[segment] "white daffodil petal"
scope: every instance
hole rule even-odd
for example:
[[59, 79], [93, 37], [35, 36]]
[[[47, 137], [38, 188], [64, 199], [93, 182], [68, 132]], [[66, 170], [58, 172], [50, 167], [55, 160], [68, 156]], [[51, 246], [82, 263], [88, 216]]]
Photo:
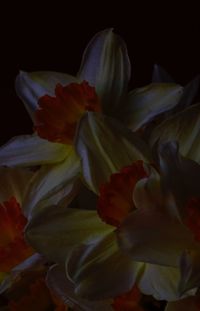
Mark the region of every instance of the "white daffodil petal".
[[12, 271], [14, 273], [19, 273], [26, 270], [30, 270], [39, 269], [39, 267], [43, 267], [46, 262], [46, 260], [41, 254], [37, 253], [35, 253], [30, 257], [29, 257], [25, 260], [13, 268]]
[[93, 113], [87, 113], [81, 120], [76, 141], [76, 149], [82, 161], [83, 175], [86, 182], [94, 192], [98, 193], [100, 185], [105, 182], [108, 181], [111, 174], [119, 170], [124, 166], [129, 165], [135, 160], [141, 159], [147, 161], [150, 159], [150, 153], [145, 143], [137, 135], [133, 133], [116, 121], [108, 117]]
[[28, 73], [29, 77], [35, 82], [39, 84], [44, 87], [47, 91], [46, 95], [47, 94], [50, 95], [54, 95], [55, 87], [58, 83], [62, 85], [63, 86], [65, 86], [71, 83], [77, 83], [80, 81], [75, 77], [65, 73], [54, 72], [50, 71], [39, 71], [37, 72], [32, 72]]
[[129, 256], [120, 251], [116, 241], [115, 232], [112, 232], [97, 242], [89, 245], [83, 245], [74, 250], [69, 258], [68, 262], [66, 264], [67, 275], [71, 278], [75, 285], [75, 292], [82, 297], [93, 300], [98, 299], [105, 299], [119, 295], [130, 290], [133, 286], [139, 273], [141, 273], [144, 265], [141, 263], [137, 263], [131, 260]]
[[180, 272], [178, 268], [162, 266], [158, 265], [146, 264], [143, 272], [141, 275], [141, 277], [138, 282], [138, 286], [142, 293], [146, 295], [152, 295], [155, 299], [160, 300], [164, 300], [171, 301], [176, 300], [181, 298], [179, 294], [178, 288], [178, 284], [180, 276]]
[[114, 309], [111, 307], [112, 301], [112, 300], [91, 301], [84, 299], [74, 293], [74, 284], [67, 278], [65, 273], [65, 269], [58, 265], [54, 265], [48, 272], [47, 277], [47, 284], [50, 289], [67, 305], [74, 310], [91, 311], [111, 311]]
[[30, 219], [35, 213], [40, 212], [41, 205], [39, 204], [42, 200], [42, 206], [47, 205], [51, 205], [59, 203], [60, 200], [70, 194], [74, 185], [75, 181], [78, 179], [80, 171], [80, 161], [78, 157], [75, 152], [73, 147], [70, 147], [71, 149], [67, 156], [65, 160], [57, 164], [53, 165], [45, 165], [40, 168], [35, 174], [31, 181], [31, 184], [27, 191], [24, 203], [24, 209], [26, 213], [26, 216]]
[[121, 117], [128, 127], [135, 131], [137, 130], [150, 121], [156, 116], [173, 108], [177, 105], [181, 97], [183, 88], [180, 85], [167, 83], [154, 83], [141, 88], [136, 89], [129, 93], [128, 95], [126, 104], [121, 112]]
[[127, 89], [128, 82], [130, 77], [130, 63], [125, 43], [123, 41], [119, 36], [113, 33], [112, 29], [107, 29], [103, 31], [96, 34], [89, 43], [84, 53], [82, 62], [78, 76], [81, 80], [86, 80], [92, 85], [96, 87], [97, 92], [101, 99], [104, 112], [109, 114], [116, 110], [121, 100]]
[[161, 180], [160, 176], [156, 170], [151, 166], [150, 165], [146, 165], [145, 167], [147, 172], [148, 172], [148, 177], [143, 178], [138, 181], [135, 186], [133, 194], [133, 200], [135, 204], [136, 207], [139, 207], [152, 206], [152, 208], [156, 205], [158, 205], [163, 209], [162, 207], [164, 199], [162, 194], [161, 185]]
[[96, 211], [81, 210], [73, 208], [54, 206], [47, 209], [42, 213], [39, 214], [30, 221], [26, 229], [25, 235], [30, 245], [31, 245], [39, 252], [45, 255], [49, 260], [64, 263], [68, 254], [71, 249], [81, 243], [92, 243], [112, 230], [112, 227], [103, 223], [99, 218]]
[[198, 252], [193, 251], [185, 250], [182, 255], [180, 261], [180, 269], [181, 275], [179, 283], [179, 289], [180, 295], [184, 294], [186, 291], [199, 287], [200, 281], [200, 253]]
[[36, 82], [31, 79], [29, 74], [25, 72], [21, 71], [16, 78], [15, 85], [16, 92], [19, 97], [23, 102], [33, 122], [34, 120], [34, 113], [35, 111], [38, 107], [38, 98], [39, 98], [45, 94], [47, 93], [46, 89]]
[[71, 149], [71, 147], [66, 145], [57, 143], [53, 143], [43, 139], [36, 135], [25, 135], [19, 136], [13, 138], [0, 148], [0, 166], [32, 166], [46, 164], [55, 163], [64, 160]]
[[159, 161], [158, 159], [161, 174], [163, 179], [163, 183], [167, 191], [171, 191], [177, 203], [180, 207], [180, 213], [183, 214], [184, 212], [184, 207], [188, 199], [192, 197], [199, 196], [200, 190], [200, 165], [194, 161], [180, 156], [179, 152], [179, 148], [176, 142], [169, 142], [160, 144], [158, 149], [158, 153]]
[[152, 147], [156, 142], [164, 142], [174, 140], [176, 140], [179, 144], [181, 156], [182, 155], [189, 158], [199, 163], [200, 163], [200, 142], [199, 138], [200, 134], [200, 104], [196, 104], [191, 106], [167, 119], [157, 126], [152, 132], [150, 138], [150, 143]]
[[179, 261], [182, 251], [187, 248], [197, 248], [200, 252], [200, 247], [194, 243], [192, 233], [177, 221], [164, 213], [146, 208], [138, 208], [137, 211], [131, 213], [120, 227], [118, 233], [119, 243], [122, 248], [130, 254], [133, 260], [147, 262], [155, 264], [174, 266], [174, 267], [178, 266]]
[[66, 85], [73, 82], [77, 82], [77, 79], [75, 77], [62, 73], [53, 72], [49, 71], [33, 72], [29, 73], [21, 71], [18, 75], [16, 79], [15, 85], [17, 94], [23, 102], [29, 114], [34, 122], [34, 113], [38, 106], [38, 99], [42, 96], [47, 94], [53, 96], [54, 94], [55, 86], [59, 83], [65, 86]]
[[9, 200], [13, 195], [21, 206], [24, 200], [24, 195], [26, 191], [26, 189], [29, 185], [30, 181], [34, 174], [31, 172], [25, 169], [13, 168], [7, 168], [1, 167], [0, 170], [0, 179], [1, 183], [0, 196], [0, 202], [3, 202]]

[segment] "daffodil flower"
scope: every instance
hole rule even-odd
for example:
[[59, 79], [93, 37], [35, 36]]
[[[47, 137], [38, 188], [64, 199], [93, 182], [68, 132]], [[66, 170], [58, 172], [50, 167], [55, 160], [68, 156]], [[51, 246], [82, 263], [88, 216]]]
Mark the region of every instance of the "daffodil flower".
[[[21, 72], [16, 79], [16, 89], [19, 96], [23, 101], [34, 122], [35, 134], [20, 136], [12, 139], [0, 149], [0, 164], [8, 166], [41, 166], [30, 190], [32, 201], [27, 198], [29, 211], [37, 204], [38, 200], [43, 194], [43, 200], [47, 194], [52, 196], [53, 188], [57, 191], [63, 192], [66, 187], [71, 188], [72, 182], [79, 177], [80, 169], [79, 159], [76, 154], [73, 146], [73, 142], [76, 129], [79, 120], [87, 110], [92, 110], [97, 111], [101, 110], [100, 105], [104, 106], [105, 102], [115, 103], [121, 100], [122, 95], [127, 87], [127, 83], [130, 74], [129, 61], [126, 49], [123, 41], [110, 30], [106, 30], [96, 35], [87, 48], [85, 52], [78, 76], [75, 78], [66, 74], [47, 72], [38, 72], [30, 74]], [[98, 96], [97, 94], [93, 84], [98, 90]]]
[[[198, 164], [190, 160], [182, 159], [178, 154], [176, 144], [172, 143], [160, 147], [155, 169], [151, 164], [153, 160], [150, 152], [144, 142], [140, 140], [139, 136], [108, 117], [95, 113], [89, 112], [82, 119], [79, 125], [76, 142], [76, 149], [81, 159], [84, 180], [88, 187], [100, 196], [97, 210], [85, 210], [84, 206], [79, 209], [66, 207], [61, 209], [50, 207], [31, 219], [26, 229], [26, 240], [38, 251], [51, 260], [63, 266], [65, 261], [67, 277], [75, 284], [75, 294], [81, 296], [87, 300], [94, 299], [112, 299], [131, 290], [136, 283], [142, 293], [152, 295], [157, 299], [171, 301], [195, 294], [198, 280], [194, 271], [199, 271], [198, 260], [200, 252], [200, 243], [194, 239], [198, 234], [190, 224], [192, 220], [190, 214], [186, 214], [188, 200], [198, 195], [199, 189], [200, 168]], [[188, 275], [188, 265], [192, 273]], [[184, 256], [186, 250], [190, 252]], [[148, 163], [145, 167], [142, 162]], [[93, 164], [98, 163], [98, 167]], [[191, 210], [195, 210], [195, 205]]]
[[[143, 294], [152, 295], [157, 299], [171, 301], [195, 294], [199, 285], [199, 263], [200, 245], [197, 238], [199, 233], [197, 209], [198, 201], [193, 201], [188, 205], [188, 199], [193, 197], [199, 193], [199, 182], [194, 188], [194, 181], [198, 182], [200, 175], [200, 168], [198, 163], [178, 157], [176, 146], [173, 144], [161, 147], [160, 154], [160, 174], [153, 168], [146, 172], [146, 178], [140, 162], [136, 162], [131, 166], [125, 168], [118, 173], [112, 175], [110, 181], [101, 187], [98, 208], [99, 214], [103, 220], [113, 227], [113, 232], [91, 245], [85, 243], [75, 249], [67, 261], [66, 268], [67, 274], [75, 284], [75, 292], [85, 298], [96, 299], [114, 297], [120, 293], [128, 291], [136, 283]], [[188, 256], [183, 256], [186, 249]], [[171, 180], [170, 176], [174, 176], [174, 180]], [[131, 196], [134, 197], [131, 203]]]
[[20, 73], [16, 80], [16, 89], [19, 96], [24, 102], [34, 122], [35, 129], [37, 133], [32, 136], [27, 136], [17, 137], [1, 148], [0, 155], [0, 164], [12, 166], [21, 165], [26, 166], [59, 163], [70, 157], [76, 158], [72, 145], [74, 138], [77, 123], [86, 110], [92, 110], [97, 111], [107, 103], [116, 105], [120, 100], [126, 89], [130, 73], [129, 61], [125, 45], [121, 39], [112, 33], [112, 30], [106, 30], [96, 35], [91, 41], [84, 54], [80, 70], [76, 78], [69, 75], [50, 72]]
[[[66, 191], [70, 192], [70, 188], [79, 177], [80, 173], [80, 161], [74, 149], [74, 142], [78, 136], [76, 134], [79, 123], [86, 113], [99, 112], [115, 117], [126, 123], [132, 130], [136, 130], [158, 114], [177, 106], [183, 88], [175, 84], [154, 84], [127, 94], [129, 77], [131, 71], [129, 58], [125, 44], [121, 38], [108, 29], [96, 34], [89, 44], [84, 53], [80, 69], [76, 77], [61, 73], [47, 72], [20, 73], [16, 80], [16, 89], [17, 93], [24, 103], [33, 121], [35, 131], [34, 135], [25, 135], [14, 138], [0, 148], [0, 165], [13, 166], [41, 166], [30, 191], [31, 200], [27, 199], [29, 212], [35, 207], [42, 195], [45, 201], [47, 194], [50, 198], [55, 190], [61, 192]], [[135, 137], [133, 142], [138, 150], [144, 149], [142, 141]], [[115, 126], [116, 136], [123, 136], [124, 128], [119, 125]], [[88, 137], [93, 133], [87, 133]], [[102, 169], [106, 172], [106, 166]]]
[[[35, 217], [29, 224], [26, 231], [26, 236], [30, 244], [36, 249], [55, 262], [62, 264], [66, 261], [66, 271], [68, 279], [72, 280], [75, 285], [75, 294], [89, 300], [110, 299], [130, 291], [136, 283], [142, 293], [153, 296], [157, 299], [172, 301], [187, 296], [196, 294], [197, 281], [194, 277], [194, 264], [190, 265], [191, 275], [187, 275], [188, 260], [182, 260], [185, 250], [189, 250], [190, 254], [194, 254], [193, 261], [200, 255], [200, 244], [195, 239], [195, 231], [187, 225], [187, 219], [181, 216], [181, 209], [185, 212], [185, 206], [189, 199], [199, 193], [199, 186], [200, 170], [198, 164], [192, 161], [179, 158], [175, 144], [169, 144], [159, 149], [157, 164], [159, 171], [149, 164], [153, 160], [149, 157], [148, 148], [143, 145], [136, 149], [138, 136], [128, 132], [125, 128], [122, 136], [118, 136], [117, 144], [114, 130], [116, 123], [109, 119], [94, 113], [89, 113], [81, 120], [76, 147], [81, 158], [85, 181], [92, 190], [100, 195], [97, 211], [93, 210], [88, 211], [83, 208], [78, 210], [68, 208], [60, 210], [51, 209], [44, 211], [44, 217]], [[99, 164], [98, 170], [93, 164], [96, 158]], [[90, 131], [90, 145], [88, 145], [87, 136]], [[107, 133], [107, 141], [105, 142], [103, 133]], [[147, 163], [146, 167], [142, 164], [141, 159]], [[104, 221], [99, 220], [99, 214]], [[185, 284], [182, 289], [179, 284]], [[110, 146], [114, 148], [111, 153]], [[112, 175], [111, 181], [108, 174]], [[120, 148], [121, 153], [116, 152]], [[126, 168], [122, 169], [125, 164]]]
[[[98, 193], [99, 184], [105, 181], [109, 177], [111, 173], [115, 172], [123, 166], [128, 165], [134, 160], [144, 160], [149, 161], [150, 153], [145, 143], [141, 140], [137, 134], [134, 134], [124, 126], [105, 116], [93, 113], [88, 113], [82, 120], [79, 127], [79, 132], [76, 147], [83, 157], [83, 169], [85, 180], [94, 191]], [[46, 209], [42, 212], [31, 219], [26, 229], [26, 238], [32, 246], [49, 259], [62, 265], [73, 249], [82, 243], [87, 243], [92, 245], [95, 241], [99, 241], [104, 237], [111, 236], [111, 240], [115, 236], [111, 233], [114, 228], [100, 220], [96, 210], [86, 210], [83, 201], [80, 209], [65, 207], [61, 209], [53, 206]], [[114, 257], [114, 261], [118, 256], [123, 258], [120, 264], [119, 260], [120, 267], [128, 266], [123, 278], [125, 283], [130, 282], [129, 271], [129, 267], [135, 266], [129, 258], [118, 251], [116, 239], [113, 239], [114, 246], [110, 250], [118, 253]], [[120, 278], [120, 290], [116, 287], [116, 294], [121, 294], [121, 290], [124, 289], [124, 284]], [[90, 164], [98, 162], [99, 166]], [[95, 172], [91, 173], [94, 168]], [[127, 290], [130, 288], [126, 286]]]
[[[94, 37], [86, 49], [77, 77], [52, 72], [20, 73], [16, 80], [16, 89], [19, 96], [23, 101], [34, 123], [35, 134], [14, 138], [0, 149], [0, 164], [8, 166], [41, 166], [33, 176], [23, 202], [24, 213], [28, 220], [25, 231], [26, 240], [32, 247], [62, 268], [66, 266], [67, 281], [73, 280], [75, 295], [70, 292], [69, 296], [76, 300], [78, 294], [84, 298], [105, 300], [101, 306], [108, 307], [107, 300], [118, 297], [127, 292], [134, 291], [135, 283], [144, 294], [152, 294], [156, 299], [176, 300], [179, 296], [184, 297], [195, 293], [199, 280], [194, 277], [194, 268], [198, 271], [199, 246], [198, 239], [198, 224], [193, 224], [193, 213], [197, 212], [196, 202], [198, 198], [193, 201], [187, 201], [199, 191], [199, 187], [189, 183], [194, 175], [189, 175], [185, 189], [182, 179], [188, 174], [188, 167], [198, 180], [199, 167], [185, 161], [178, 172], [178, 162], [177, 153], [173, 153], [174, 166], [169, 164], [171, 147], [167, 149], [166, 157], [159, 153], [159, 165], [161, 172], [157, 172], [150, 164], [152, 160], [151, 152], [145, 142], [135, 132], [147, 125], [154, 118], [164, 112], [175, 109], [182, 95], [182, 87], [173, 83], [154, 83], [146, 87], [127, 92], [130, 75], [130, 64], [125, 44], [119, 36], [113, 34], [112, 30], [105, 30]], [[76, 187], [81, 169], [83, 173], [83, 181], [95, 193], [100, 196], [97, 210], [69, 208], [69, 204], [77, 193]], [[181, 206], [190, 211], [186, 218], [179, 215]], [[162, 181], [171, 196], [162, 189]], [[178, 278], [182, 279], [182, 287], [178, 286]], [[8, 201], [3, 201], [3, 207], [9, 206]], [[154, 228], [160, 231], [160, 236], [154, 233]], [[147, 162], [148, 172], [142, 162]], [[170, 176], [175, 176], [175, 182], [171, 181]], [[177, 188], [177, 180], [183, 187]]]
[[[33, 211], [37, 210], [41, 212], [34, 212], [34, 217], [29, 218], [29, 222], [25, 232], [26, 240], [38, 251], [51, 261], [58, 263], [62, 268], [71, 251], [82, 243], [86, 243], [93, 244], [94, 241], [98, 241], [114, 229], [110, 226], [103, 223], [98, 216], [95, 205], [93, 206], [94, 201], [89, 201], [87, 207], [83, 199], [79, 200], [79, 209], [69, 207], [70, 199], [67, 203], [65, 200], [65, 206], [60, 207], [60, 203], [56, 206], [51, 196], [47, 195], [47, 199], [48, 207], [41, 209], [40, 207], [44, 200], [39, 201], [36, 208]], [[148, 148], [145, 143], [141, 140], [137, 134], [134, 135], [131, 131], [108, 117], [95, 113], [88, 112], [80, 123], [80, 133], [79, 137], [86, 135], [90, 142], [88, 149], [94, 142], [100, 149], [102, 144], [102, 149], [100, 153], [95, 153], [95, 147], [93, 146], [91, 151], [96, 158], [99, 164], [99, 169], [109, 176], [110, 171], [115, 171], [124, 164], [129, 164], [133, 158], [133, 153], [135, 159], [146, 159], [150, 156]], [[71, 187], [68, 193], [67, 197], [73, 197], [73, 187]], [[99, 174], [100, 180], [97, 179], [95, 188], [97, 188], [102, 179], [100, 172]], [[87, 129], [87, 124], [84, 128], [85, 121], [89, 121], [91, 128]], [[85, 160], [89, 154], [83, 147], [82, 151], [86, 156]], [[71, 294], [71, 289], [70, 292], [65, 292], [68, 298]], [[120, 147], [124, 152], [117, 154]], [[90, 210], [85, 210], [88, 206]], [[36, 178], [34, 183], [37, 185]], [[113, 159], [113, 150], [115, 156]], [[76, 195], [79, 197], [80, 193]], [[53, 205], [51, 206], [50, 201]]]
[[158, 114], [162, 112], [173, 108], [179, 101], [183, 89], [179, 85], [166, 83], [156, 83], [146, 87], [127, 93], [129, 79], [131, 70], [129, 58], [125, 44], [121, 38], [113, 33], [112, 29], [108, 29], [96, 34], [92, 39], [85, 50], [79, 72], [75, 78], [66, 74], [51, 72], [37, 72], [29, 73], [21, 72], [16, 79], [16, 89], [17, 93], [24, 103], [34, 123], [34, 127], [37, 133], [32, 136], [22, 136], [13, 139], [0, 149], [0, 164], [5, 165], [14, 166], [19, 165], [28, 166], [58, 163], [64, 161], [68, 156], [75, 157], [72, 153], [72, 145], [78, 122], [85, 111], [101, 111], [105, 114], [116, 117], [125, 122], [132, 130], [136, 130], [142, 126]]
[[[109, 202], [105, 203], [106, 210], [103, 214], [103, 220], [111, 219], [109, 212], [113, 211], [111, 225], [116, 224], [121, 216], [125, 219], [118, 229], [118, 242], [121, 248], [139, 265], [140, 269], [145, 271], [139, 286], [144, 293], [153, 294], [156, 299], [176, 300], [185, 291], [194, 289], [199, 282], [194, 271], [198, 271], [199, 244], [194, 237], [199, 233], [194, 231], [195, 225], [192, 228], [189, 224], [195, 220], [189, 218], [185, 220], [181, 216], [189, 199], [199, 195], [199, 183], [200, 173], [198, 164], [189, 160], [183, 160], [177, 153], [176, 145], [170, 145], [160, 151], [158, 164], [163, 175], [161, 182], [158, 172], [152, 170], [152, 176], [137, 183], [134, 193], [134, 202], [137, 207], [135, 211], [126, 215], [130, 210], [130, 197], [123, 200], [124, 193], [129, 189], [126, 179], [122, 180], [119, 188], [126, 184], [125, 192], [116, 190], [110, 192], [104, 187], [102, 191], [114, 197], [112, 203], [115, 202], [114, 207], [109, 208]], [[109, 181], [107, 172], [117, 172], [112, 167], [119, 164], [119, 159], [116, 153], [111, 157], [109, 153], [109, 148], [104, 145], [101, 139], [102, 131], [99, 120], [95, 122], [91, 115], [82, 121], [77, 142], [77, 149], [81, 158], [85, 180], [92, 190], [98, 193], [101, 184]], [[77, 266], [73, 270], [73, 278], [79, 285], [77, 291], [85, 295], [96, 290], [94, 297], [101, 292], [104, 285], [103, 280], [97, 281], [98, 277], [108, 274], [109, 269], [113, 264], [112, 259], [118, 246], [109, 247], [110, 251], [104, 255], [101, 263], [102, 270], [98, 276], [98, 272], [92, 280], [90, 267], [96, 271], [94, 265], [96, 254], [104, 254], [104, 249], [108, 250], [108, 246], [113, 244], [105, 239], [98, 246], [94, 243], [94, 250], [89, 245], [83, 252], [82, 258], [79, 253]], [[90, 165], [101, 150], [99, 146], [104, 150], [101, 174], [98, 173], [94, 165]], [[89, 128], [93, 126], [94, 121], [96, 135], [89, 148], [86, 139]], [[186, 248], [191, 250], [185, 260], [181, 260]], [[136, 160], [133, 150], [125, 149], [129, 155], [133, 155], [134, 160]], [[124, 277], [126, 281], [130, 280], [130, 272], [127, 276], [124, 270]], [[96, 282], [103, 285], [98, 288], [91, 286]], [[160, 185], [164, 182], [166, 189], [164, 193]], [[110, 283], [114, 279], [115, 285], [119, 282], [112, 275]], [[184, 289], [181, 289], [178, 283], [179, 278]], [[110, 263], [102, 267], [102, 261]], [[130, 288], [130, 282], [127, 287], [123, 285], [124, 290]], [[197, 207], [193, 207], [190, 213], [195, 212]], [[106, 174], [102, 167], [106, 165], [107, 169]], [[117, 288], [113, 285], [113, 295]], [[188, 276], [188, 265], [191, 272]], [[99, 266], [98, 255], [96, 265]], [[132, 276], [132, 285], [134, 282], [134, 276]], [[83, 257], [85, 265], [81, 261]], [[91, 259], [93, 264], [89, 265]], [[142, 266], [141, 261], [146, 264]], [[133, 271], [137, 271], [136, 266]], [[119, 283], [123, 284], [122, 279]]]

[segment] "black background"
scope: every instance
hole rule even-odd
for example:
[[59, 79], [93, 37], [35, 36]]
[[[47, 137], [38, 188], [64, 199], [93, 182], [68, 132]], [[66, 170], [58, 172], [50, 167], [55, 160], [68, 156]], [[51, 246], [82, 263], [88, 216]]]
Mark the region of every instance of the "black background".
[[133, 2], [128, 6], [124, 1], [110, 6], [99, 2], [88, 3], [84, 2], [69, 3], [71, 2], [60, 3], [56, 2], [51, 7], [49, 3], [42, 7], [38, 2], [33, 4], [28, 3], [14, 8], [13, 4], [1, 11], [1, 64], [0, 103], [1, 107], [0, 114], [0, 139], [2, 144], [13, 136], [32, 132], [32, 124], [22, 104], [15, 94], [14, 81], [19, 69], [27, 71], [42, 70], [49, 70], [76, 74], [80, 64], [82, 54], [87, 43], [95, 33], [109, 27], [114, 27], [114, 31], [122, 36], [127, 44], [132, 67], [132, 77], [130, 83], [130, 88], [143, 85], [150, 82], [153, 64], [157, 63], [164, 67], [174, 78], [178, 83], [185, 84], [200, 72], [200, 49], [199, 45], [200, 21], [198, 8], [192, 4], [188, 8], [188, 2], [185, 6], [181, 3], [175, 7], [174, 3], [160, 3], [160, 5], [143, 3], [137, 4]]

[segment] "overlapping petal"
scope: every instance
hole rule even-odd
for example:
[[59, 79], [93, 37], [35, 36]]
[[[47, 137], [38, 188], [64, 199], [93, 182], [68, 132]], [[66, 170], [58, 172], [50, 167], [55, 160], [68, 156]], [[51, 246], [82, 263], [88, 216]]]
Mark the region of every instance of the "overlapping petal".
[[13, 268], [10, 272], [10, 273], [5, 274], [0, 285], [0, 295], [8, 289], [12, 287], [12, 285], [18, 283], [16, 282], [20, 280], [20, 275], [27, 272], [28, 271], [41, 271], [42, 268], [46, 262], [46, 261], [40, 254], [36, 253], [31, 256]]
[[[80, 171], [80, 161], [73, 148], [74, 147], [68, 147], [70, 148], [68, 156], [65, 160], [57, 164], [47, 165], [42, 166], [35, 174], [31, 181], [30, 185], [25, 197], [24, 202], [24, 210], [26, 215], [28, 219], [32, 218], [35, 214], [40, 212], [43, 207], [50, 205], [57, 204], [63, 199], [66, 205], [74, 196], [77, 191], [75, 189], [75, 184], [79, 177]], [[74, 188], [74, 192], [72, 191]]]
[[180, 276], [180, 272], [178, 268], [172, 267], [163, 266], [150, 264], [146, 264], [145, 267], [143, 274], [141, 274], [141, 278], [139, 279], [138, 286], [140, 288], [141, 292], [148, 295], [152, 295], [155, 299], [159, 300], [163, 300], [172, 301], [177, 300], [181, 298], [181, 296], [178, 289], [178, 283]]
[[49, 260], [64, 263], [69, 252], [71, 249], [81, 243], [91, 243], [112, 231], [112, 227], [105, 224], [100, 220], [96, 212], [97, 211], [82, 210], [74, 208], [52, 206], [40, 213], [38, 217], [34, 217], [28, 225], [25, 234], [27, 240], [37, 251], [46, 256]]
[[185, 250], [182, 255], [180, 261], [180, 274], [179, 287], [179, 291], [180, 295], [185, 293], [187, 291], [194, 288], [198, 288], [200, 283], [200, 255], [198, 252], [189, 250]]
[[181, 254], [184, 249], [191, 248], [200, 250], [200, 246], [193, 241], [193, 237], [189, 230], [176, 220], [173, 219], [164, 213], [154, 210], [154, 211], [147, 209], [138, 208], [138, 210], [130, 214], [121, 226], [119, 230], [118, 235], [120, 246], [130, 254], [134, 260], [169, 266], [177, 267]]
[[0, 166], [32, 166], [45, 164], [59, 162], [66, 158], [68, 154], [71, 150], [71, 147], [69, 146], [57, 143], [52, 143], [48, 141], [41, 138], [34, 134], [35, 135], [27, 135], [15, 137], [13, 138], [0, 148]]
[[104, 112], [108, 114], [114, 113], [119, 106], [123, 97], [127, 90], [128, 83], [130, 76], [130, 63], [125, 43], [119, 36], [113, 33], [112, 29], [107, 29], [103, 31], [98, 33], [92, 38], [87, 47], [84, 53], [81, 66], [79, 71], [78, 76], [81, 80], [87, 80], [91, 85], [95, 86], [97, 92], [101, 99]]
[[163, 181], [166, 191], [171, 191], [179, 208], [179, 213], [183, 215], [188, 199], [194, 197], [199, 196], [200, 190], [200, 165], [194, 161], [187, 158], [182, 157], [179, 152], [179, 148], [177, 142], [171, 142], [163, 143], [159, 145], [158, 150], [159, 155], [158, 156], [159, 167], [161, 174], [163, 177]]
[[147, 145], [135, 134], [134, 134], [121, 124], [111, 118], [93, 113], [88, 113], [81, 121], [77, 135], [76, 144], [76, 148], [82, 162], [83, 175], [86, 182], [94, 192], [98, 193], [100, 185], [105, 182], [108, 181], [111, 174], [119, 170], [124, 166], [131, 164], [135, 160], [142, 159], [148, 161], [151, 157]]
[[199, 89], [200, 85], [200, 77], [199, 75], [192, 80], [184, 87], [182, 96], [178, 104], [170, 113], [170, 114], [174, 114], [181, 111], [186, 108], [193, 104], [194, 104], [194, 100], [195, 100], [198, 94]]
[[88, 245], [83, 245], [74, 250], [68, 260], [66, 266], [67, 273], [75, 284], [75, 292], [82, 297], [93, 300], [98, 299], [104, 299], [117, 296], [130, 290], [133, 286], [139, 273], [143, 273], [144, 264], [135, 262], [128, 256], [122, 252], [121, 252], [117, 244], [115, 232], [112, 232], [95, 243]]
[[149, 122], [155, 117], [174, 108], [178, 103], [181, 97], [183, 88], [180, 85], [167, 83], [154, 83], [144, 87], [136, 89], [130, 92], [126, 98], [126, 102], [121, 111], [121, 117], [128, 127], [135, 131], [137, 130]]
[[76, 82], [79, 80], [74, 77], [67, 74], [48, 71], [44, 71], [34, 72], [29, 73], [21, 71], [18, 75], [16, 79], [15, 85], [17, 94], [23, 102], [29, 114], [33, 121], [35, 120], [34, 114], [36, 109], [38, 108], [38, 99], [42, 96], [47, 94], [50, 95], [54, 95], [55, 88], [58, 83], [65, 86], [72, 82]]
[[200, 127], [200, 104], [189, 106], [189, 107], [165, 120], [160, 124], [153, 129], [150, 139], [150, 143], [153, 147], [153, 144], [158, 141], [163, 142], [176, 140], [179, 144], [180, 148], [180, 153], [185, 156], [199, 163], [200, 163], [200, 151], [199, 153], [200, 147], [199, 143]]
[[22, 205], [26, 191], [26, 190], [29, 185], [30, 181], [34, 175], [33, 172], [24, 169], [18, 168], [7, 168], [1, 167], [0, 170], [0, 179], [1, 183], [0, 196], [0, 201], [1, 203], [5, 201], [6, 201], [12, 197], [15, 197], [17, 201], [18, 202]]
[[94, 301], [86, 300], [75, 294], [74, 289], [74, 285], [66, 276], [65, 271], [62, 267], [58, 265], [54, 265], [49, 271], [47, 275], [47, 283], [50, 289], [54, 291], [68, 306], [76, 310], [91, 311], [111, 311], [113, 310], [111, 306], [112, 300], [113, 299], [106, 300]]

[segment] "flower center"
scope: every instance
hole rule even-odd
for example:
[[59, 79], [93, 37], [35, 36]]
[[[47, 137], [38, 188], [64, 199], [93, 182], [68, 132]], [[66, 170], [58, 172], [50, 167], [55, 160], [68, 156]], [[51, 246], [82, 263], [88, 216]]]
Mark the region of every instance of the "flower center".
[[0, 272], [8, 272], [14, 267], [33, 254], [33, 251], [31, 247], [27, 245], [24, 239], [23, 232], [25, 226], [27, 221], [23, 215], [19, 204], [13, 196], [7, 201], [3, 202], [3, 204], [0, 204], [0, 230], [1, 234], [0, 243]]
[[136, 183], [141, 179], [147, 176], [147, 174], [143, 166], [143, 162], [139, 160], [130, 165], [121, 169], [119, 173], [112, 174], [108, 183], [103, 184], [100, 188], [100, 195], [97, 207], [98, 212], [103, 221], [114, 226], [118, 227], [121, 223], [126, 217], [131, 210], [135, 208], [133, 200], [133, 193]]
[[80, 119], [86, 111], [95, 111], [97, 112], [101, 110], [100, 103], [99, 99], [95, 91], [95, 88], [90, 86], [85, 80], [81, 83], [72, 83], [64, 87], [58, 83], [55, 89], [55, 97], [47, 95], [42, 96], [39, 100], [39, 108], [36, 112], [36, 124], [35, 128], [39, 136], [52, 142], [56, 142], [66, 144], [72, 144], [75, 135], [77, 124]]

